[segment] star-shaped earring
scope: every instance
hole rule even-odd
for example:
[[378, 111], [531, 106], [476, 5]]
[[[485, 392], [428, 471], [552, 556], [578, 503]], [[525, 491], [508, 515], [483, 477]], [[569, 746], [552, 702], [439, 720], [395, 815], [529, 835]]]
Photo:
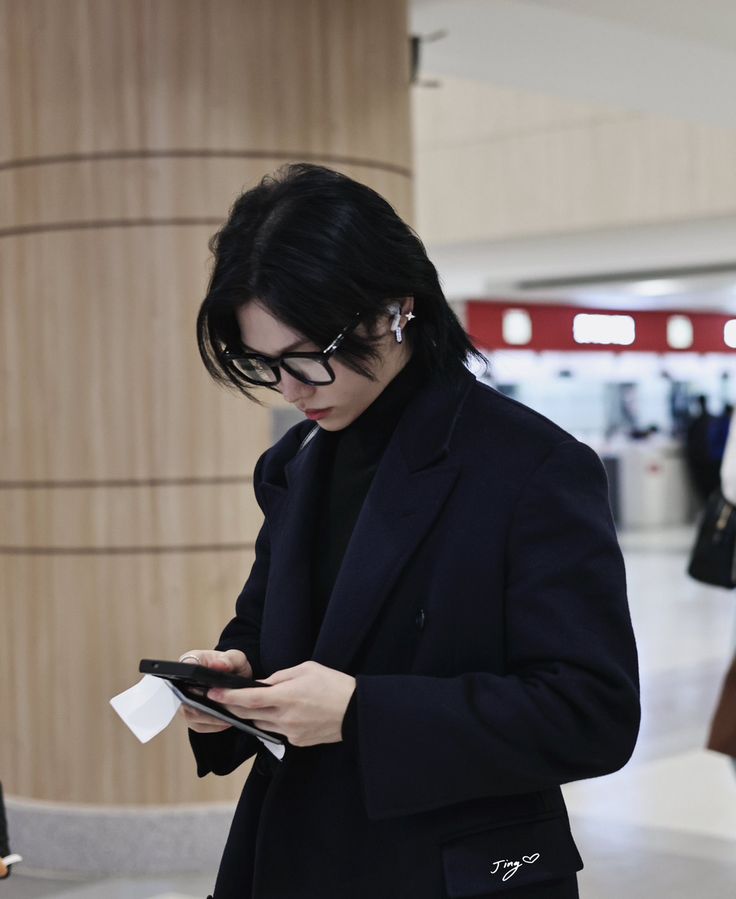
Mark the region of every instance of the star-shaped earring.
[[409, 311], [406, 315], [407, 321], [409, 321], [416, 317], [415, 316], [412, 311]]

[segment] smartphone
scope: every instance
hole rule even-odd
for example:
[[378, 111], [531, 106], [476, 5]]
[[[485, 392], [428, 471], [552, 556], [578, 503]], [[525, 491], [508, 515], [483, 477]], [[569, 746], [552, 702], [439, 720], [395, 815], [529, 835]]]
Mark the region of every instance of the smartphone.
[[185, 687], [169, 680], [169, 686], [172, 691], [182, 703], [207, 714], [242, 731], [280, 745], [284, 745], [288, 742], [283, 735], [261, 729], [255, 726], [251, 721], [238, 717], [216, 702], [204, 696], [194, 695]]
[[214, 670], [204, 666], [161, 660], [142, 659], [139, 664], [139, 671], [144, 674], [150, 674], [167, 680], [172, 691], [182, 703], [207, 714], [242, 731], [280, 745], [284, 745], [288, 742], [283, 735], [258, 728], [250, 721], [236, 716], [220, 704], [208, 698], [205, 694], [210, 687], [221, 687], [233, 689], [257, 686], [272, 686], [253, 679]]
[[139, 671], [144, 674], [148, 674], [164, 678], [178, 685], [191, 688], [200, 687], [205, 688], [216, 687], [236, 689], [258, 686], [271, 686], [259, 681], [231, 673], [219, 671], [205, 666], [180, 662], [149, 659], [142, 659], [139, 664]]

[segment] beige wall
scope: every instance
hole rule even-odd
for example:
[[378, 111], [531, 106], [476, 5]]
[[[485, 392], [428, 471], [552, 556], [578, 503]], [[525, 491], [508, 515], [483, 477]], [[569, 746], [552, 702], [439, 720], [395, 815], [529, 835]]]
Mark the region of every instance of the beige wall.
[[487, 241], [710, 218], [736, 213], [736, 131], [675, 121], [442, 75], [440, 88], [413, 88], [412, 99], [415, 146], [417, 227], [424, 240], [434, 244]]

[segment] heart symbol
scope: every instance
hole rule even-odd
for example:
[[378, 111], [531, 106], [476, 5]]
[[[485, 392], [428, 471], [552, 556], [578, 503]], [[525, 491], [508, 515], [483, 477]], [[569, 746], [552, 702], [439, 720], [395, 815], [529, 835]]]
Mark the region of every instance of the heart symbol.
[[540, 857], [540, 853], [535, 853], [530, 856], [523, 856], [522, 859], [525, 863], [532, 863], [536, 861]]

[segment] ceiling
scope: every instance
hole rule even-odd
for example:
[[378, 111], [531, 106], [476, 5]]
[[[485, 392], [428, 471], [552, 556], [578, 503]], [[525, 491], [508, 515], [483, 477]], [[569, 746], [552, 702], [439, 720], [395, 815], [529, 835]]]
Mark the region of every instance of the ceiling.
[[[731, 273], [719, 271], [725, 260], [736, 259], [736, 217], [683, 222], [659, 226], [645, 226], [494, 242], [457, 244], [427, 247], [438, 270], [446, 296], [450, 299], [520, 297], [532, 302], [568, 302], [603, 308], [693, 308], [704, 310], [736, 312], [736, 265]], [[608, 283], [601, 283], [601, 277], [607, 276]]]
[[424, 35], [445, 28], [447, 37], [422, 47], [422, 70], [435, 75], [448, 74], [634, 110], [736, 128], [736, 2], [732, 0], [518, 0], [411, 0], [411, 28], [413, 34]]
[[[502, 86], [736, 130], [736, 0], [456, 0], [410, 0], [411, 32], [420, 36], [446, 29], [446, 37], [422, 45], [420, 75], [441, 79], [443, 75], [479, 80]], [[705, 222], [683, 222], [669, 228], [631, 228], [619, 233], [566, 235], [493, 244], [429, 247], [448, 297], [515, 295], [539, 302], [568, 301], [614, 307], [644, 308], [661, 305], [736, 310], [736, 216]], [[521, 282], [608, 273], [615, 258], [617, 277], [609, 283], [572, 283], [525, 290]], [[732, 262], [733, 272], [687, 274], [688, 266]], [[668, 283], [642, 284], [643, 274], [671, 269]], [[621, 280], [621, 272], [633, 273], [629, 281]]]

